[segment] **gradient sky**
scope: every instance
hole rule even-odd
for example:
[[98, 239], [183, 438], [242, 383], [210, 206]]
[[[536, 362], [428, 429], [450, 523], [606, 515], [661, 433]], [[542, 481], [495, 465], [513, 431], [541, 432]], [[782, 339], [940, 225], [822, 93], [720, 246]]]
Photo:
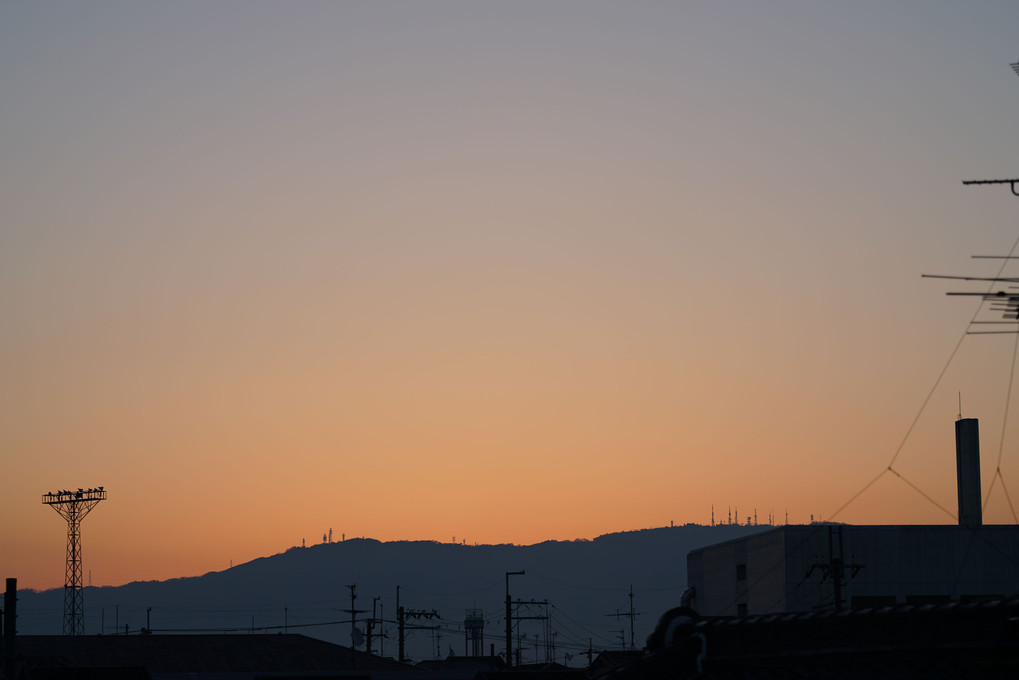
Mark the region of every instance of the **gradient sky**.
[[[33, 589], [63, 586], [66, 526], [39, 498], [44, 491], [103, 485], [110, 494], [83, 525], [84, 560], [95, 586], [196, 575], [333, 535], [520, 544], [625, 530], [725, 517], [728, 505], [798, 523], [821, 517], [856, 523], [941, 523], [955, 520], [890, 473], [835, 513], [888, 465], [954, 513], [954, 418], [981, 418], [985, 493], [997, 464], [1019, 503], [1019, 423], [1005, 418], [1015, 336], [967, 336], [912, 431], [911, 424], [977, 308], [974, 300], [943, 295], [971, 285], [921, 278], [922, 273], [993, 275], [1001, 263], [969, 256], [1006, 254], [1019, 236], [1019, 202], [1006, 187], [963, 187], [961, 180], [1019, 176], [1019, 80], [1008, 65], [1019, 60], [1019, 3], [1011, 2], [801, 2], [173, 2], [5, 2], [0, 5], [0, 420], [0, 574]], [[999, 483], [988, 495], [987, 522], [1015, 522]]]

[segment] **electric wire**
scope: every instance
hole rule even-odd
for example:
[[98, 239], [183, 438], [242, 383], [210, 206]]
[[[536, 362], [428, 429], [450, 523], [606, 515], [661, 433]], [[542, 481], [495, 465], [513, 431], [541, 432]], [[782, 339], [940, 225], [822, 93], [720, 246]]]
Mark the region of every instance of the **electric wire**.
[[1008, 503], [1013, 515], [1013, 517], [1017, 524], [1019, 524], [1019, 517], [1017, 517], [1016, 512], [1009, 493], [1008, 494], [1007, 486], [1004, 480], [1000, 473], [1000, 468], [997, 472], [998, 476], [1001, 477], [1001, 481], [1002, 489], [1006, 497]]
[[[587, 586], [563, 581], [529, 570], [527, 571], [528, 576], [532, 575], [556, 584], [573, 588], [601, 592], [611, 592], [629, 594], [629, 587]], [[675, 586], [648, 588], [642, 586], [639, 590], [642, 592], [658, 592], [681, 591], [688, 587], [684, 585], [682, 586]]]
[[560, 585], [579, 589], [604, 592], [628, 592], [628, 590], [624, 588], [616, 588], [580, 585], [563, 581], [531, 571], [527, 571], [529, 576], [533, 575], [538, 578]]
[[[969, 332], [970, 327], [974, 325], [983, 306], [983, 300], [981, 300], [934, 382], [927, 394], [885, 469], [833, 513], [829, 517], [833, 519], [859, 497], [883, 475], [890, 471], [937, 507], [951, 516], [956, 517], [918, 487], [911, 482], [903, 475], [894, 469], [894, 465], [901, 453], [947, 372]], [[1008, 254], [1003, 260], [994, 278], [999, 279], [1007, 263], [1011, 259], [1019, 245], [1019, 237], [1017, 237]], [[999, 450], [999, 470], [1004, 438], [1002, 436], [1002, 444]], [[988, 288], [987, 295], [992, 292], [994, 284], [993, 279]], [[1013, 354], [1013, 375], [1015, 368], [1015, 354]], [[1011, 392], [1011, 376], [1010, 382], [1009, 395]]]
[[957, 515], [956, 515], [939, 503], [908, 479], [892, 468], [890, 467], [887, 469], [931, 503], [942, 511], [954, 520], [958, 520]]
[[1000, 479], [1004, 493], [1014, 520], [1019, 524], [1019, 520], [1006, 488], [1001, 471], [1001, 463], [1003, 455], [1006, 435], [1008, 418], [1016, 368], [1016, 359], [1019, 352], [1019, 334], [1017, 332], [1013, 346], [1011, 366], [1002, 424], [998, 455], [995, 472], [985, 498], [982, 511], [986, 511], [995, 483]]
[[583, 630], [588, 633], [591, 638], [596, 637], [601, 640], [611, 642], [611, 640], [604, 637], [602, 634], [592, 631], [583, 624], [575, 620], [566, 613], [554, 605], [550, 605], [552, 609], [563, 616], [569, 621]]
[[890, 466], [884, 469], [875, 477], [852, 496], [829, 517], [833, 519], [860, 496], [865, 492], [891, 469]]
[[470, 590], [455, 592], [433, 592], [416, 590], [412, 588], [401, 587], [401, 593], [407, 592], [418, 595], [436, 597], [454, 597], [475, 594], [492, 590], [499, 587], [503, 584], [497, 581], [495, 583]]

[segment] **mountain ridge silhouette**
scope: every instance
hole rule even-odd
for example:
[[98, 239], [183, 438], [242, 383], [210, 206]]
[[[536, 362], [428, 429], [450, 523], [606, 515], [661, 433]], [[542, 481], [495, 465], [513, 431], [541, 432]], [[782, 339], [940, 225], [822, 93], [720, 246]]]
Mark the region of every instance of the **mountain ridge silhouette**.
[[[661, 614], [678, 603], [686, 584], [686, 554], [693, 549], [770, 529], [771, 525], [686, 525], [603, 534], [593, 539], [555, 540], [529, 545], [471, 545], [430, 541], [381, 541], [362, 537], [298, 547], [204, 575], [84, 589], [86, 634], [134, 634], [149, 626], [154, 634], [221, 631], [262, 633], [295, 632], [349, 646], [351, 641], [350, 608], [358, 609], [356, 627], [364, 633], [366, 617], [385, 620], [374, 627], [373, 652], [396, 656], [396, 588], [400, 585], [400, 606], [421, 616], [407, 619], [407, 656], [418, 660], [468, 652], [462, 624], [467, 609], [482, 609], [485, 622], [483, 654], [500, 653], [505, 647], [506, 572], [526, 571], [508, 578], [512, 600], [549, 604], [514, 605], [515, 616], [550, 616], [552, 620], [524, 619], [517, 625], [525, 661], [546, 659], [545, 640], [555, 641], [557, 657], [587, 649], [621, 648], [630, 644], [630, 588], [633, 593], [633, 644], [640, 649]], [[18, 634], [59, 634], [62, 624], [63, 588], [19, 593]], [[349, 585], [354, 584], [357, 597], [352, 608]], [[437, 618], [425, 618], [434, 609]]]

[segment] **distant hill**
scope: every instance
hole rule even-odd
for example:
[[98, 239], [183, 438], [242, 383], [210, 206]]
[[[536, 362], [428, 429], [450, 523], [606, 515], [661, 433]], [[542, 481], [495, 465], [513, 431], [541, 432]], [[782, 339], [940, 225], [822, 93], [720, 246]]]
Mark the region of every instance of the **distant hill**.
[[[529, 618], [518, 623], [524, 662], [546, 659], [546, 640], [554, 641], [556, 659], [563, 662], [565, 652], [578, 656], [591, 644], [596, 651], [630, 644], [629, 589], [633, 588], [634, 642], [639, 649], [661, 614], [678, 603], [686, 582], [686, 555], [690, 550], [765, 530], [771, 527], [686, 525], [603, 535], [593, 540], [551, 541], [533, 545], [466, 545], [419, 541], [380, 542], [372, 539], [354, 539], [299, 548], [198, 577], [85, 589], [86, 634], [138, 631], [149, 621], [154, 633], [212, 632], [299, 633], [345, 645], [350, 645], [350, 584], [356, 584], [357, 628], [366, 634], [365, 620], [374, 614], [387, 622], [374, 628], [373, 652], [397, 656], [396, 595], [400, 585], [400, 606], [423, 614], [408, 621], [406, 655], [414, 660], [466, 654], [463, 619], [467, 609], [483, 609], [485, 621], [484, 653], [504, 651], [506, 571], [527, 571], [509, 579], [512, 600], [548, 601], [549, 605], [522, 605], [517, 616], [550, 616], [550, 621]], [[61, 633], [63, 591], [21, 592], [17, 632], [29, 635]], [[425, 617], [434, 609], [438, 617]]]

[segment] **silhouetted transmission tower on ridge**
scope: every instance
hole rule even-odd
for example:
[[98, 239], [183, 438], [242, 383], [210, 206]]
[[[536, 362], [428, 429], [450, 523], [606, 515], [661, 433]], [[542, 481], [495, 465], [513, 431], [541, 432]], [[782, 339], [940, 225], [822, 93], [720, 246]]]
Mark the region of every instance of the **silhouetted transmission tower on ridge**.
[[101, 501], [106, 499], [106, 493], [102, 486], [94, 489], [50, 492], [43, 494], [41, 503], [52, 506], [66, 521], [68, 528], [64, 601], [63, 635], [82, 635], [84, 631], [80, 523], [89, 512]]

